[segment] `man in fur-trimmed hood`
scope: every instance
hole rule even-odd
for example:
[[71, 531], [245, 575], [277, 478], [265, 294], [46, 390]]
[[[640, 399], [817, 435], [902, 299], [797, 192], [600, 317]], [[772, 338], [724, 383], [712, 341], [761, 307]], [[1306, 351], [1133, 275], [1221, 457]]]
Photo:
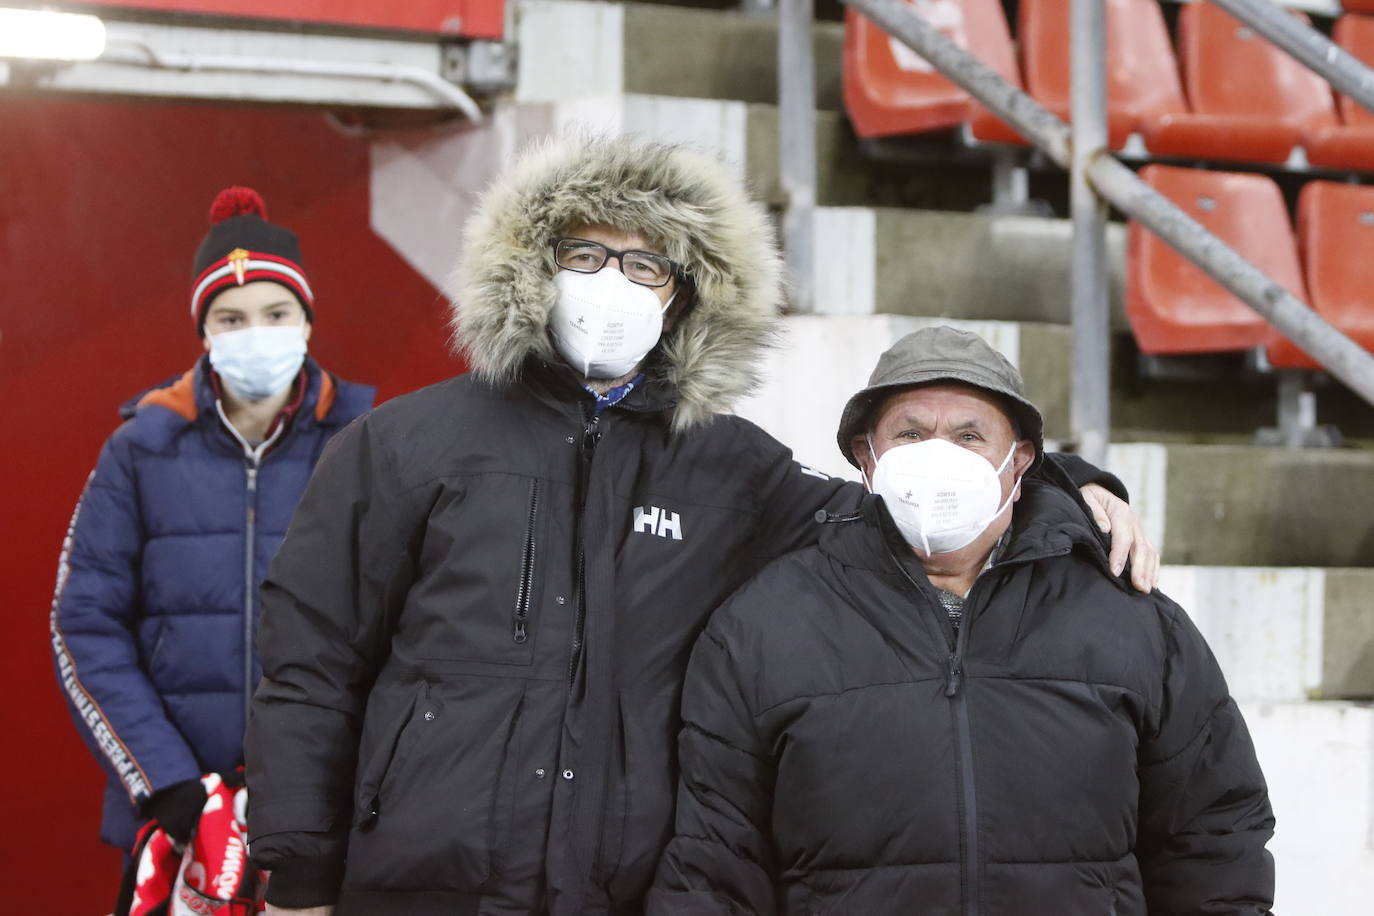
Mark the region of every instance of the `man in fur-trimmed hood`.
[[[579, 138], [537, 146], [490, 189], [468, 228], [454, 311], [455, 339], [474, 372], [390, 401], [341, 433], [322, 461], [266, 582], [260, 648], [264, 669], [247, 741], [252, 857], [273, 873], [267, 899], [275, 912], [406, 914], [637, 914], [673, 825], [678, 699], [689, 651], [712, 609], [770, 559], [816, 542], [818, 508], [856, 505], [861, 489], [800, 466], [785, 447], [728, 409], [754, 385], [781, 299], [779, 262], [770, 225], [730, 168], [682, 147], [620, 139]], [[1049, 463], [1055, 481], [1078, 496], [1064, 468], [1085, 480], [1116, 481], [1080, 463]], [[1107, 497], [1119, 511], [1113, 523], [1128, 547], [1135, 520], [1120, 501]], [[1148, 585], [1153, 563], [1145, 546], [1135, 574]]]

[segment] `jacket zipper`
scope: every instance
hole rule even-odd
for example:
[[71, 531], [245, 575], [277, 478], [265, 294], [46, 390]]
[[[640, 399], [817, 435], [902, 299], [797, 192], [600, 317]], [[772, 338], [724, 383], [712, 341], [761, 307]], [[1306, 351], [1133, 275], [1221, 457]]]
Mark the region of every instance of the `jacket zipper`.
[[530, 481], [527, 526], [521, 561], [520, 574], [514, 614], [513, 639], [516, 644], [526, 643], [528, 636], [527, 622], [531, 604], [536, 552], [535, 529], [538, 507], [538, 479]]
[[[978, 878], [980, 856], [977, 828], [977, 798], [973, 775], [970, 717], [965, 696], [963, 660], [966, 654], [969, 631], [976, 613], [973, 597], [984, 580], [984, 575], [994, 569], [1026, 564], [1039, 559], [1067, 554], [1069, 549], [995, 564], [979, 576], [969, 593], [961, 623], [947, 661], [945, 696], [951, 700], [951, 713], [954, 723], [961, 790], [962, 821], [960, 829], [964, 837], [961, 879], [964, 916], [981, 916], [981, 888]], [[926, 597], [920, 586], [888, 546], [888, 555], [905, 579], [922, 598]], [[937, 613], [942, 612], [937, 603], [934, 607]]]
[[222, 423], [243, 450], [246, 477], [245, 558], [244, 571], [245, 575], [243, 639], [244, 658], [243, 673], [244, 724], [246, 728], [250, 712], [253, 692], [253, 651], [255, 571], [256, 505], [258, 473], [263, 460], [269, 450], [283, 434], [284, 425], [279, 424], [273, 434], [254, 448], [230, 421], [223, 408], [222, 402], [217, 400], [215, 406]]
[[[980, 858], [977, 825], [977, 801], [972, 759], [970, 718], [963, 683], [963, 661], [967, 647], [968, 633], [971, 628], [973, 614], [965, 612], [959, 627], [955, 647], [948, 659], [947, 681], [945, 695], [951, 700], [951, 713], [955, 723], [956, 745], [960, 778], [962, 818], [961, 830], [965, 839], [963, 846], [965, 853], [962, 872], [963, 908], [965, 916], [981, 916], [981, 890], [978, 878]], [[972, 604], [966, 600], [965, 608]]]
[[585, 424], [579, 451], [579, 475], [576, 546], [577, 554], [576, 605], [569, 668], [569, 684], [574, 683], [583, 645], [584, 629], [586, 612], [584, 515], [590, 478], [590, 471], [596, 448], [602, 435], [599, 429], [599, 414], [593, 414]]
[[255, 566], [254, 561], [256, 534], [256, 501], [259, 458], [256, 454], [249, 454], [246, 466], [246, 493], [247, 497], [245, 563], [244, 652], [244, 720], [246, 728], [251, 707], [253, 688], [252, 678], [253, 660], [253, 603]]
[[[967, 610], [951, 644], [944, 621], [934, 620], [938, 632], [945, 637], [949, 651], [946, 662], [946, 683], [945, 696], [951, 700], [951, 716], [954, 721], [957, 767], [960, 785], [961, 832], [961, 896], [964, 916], [979, 916], [981, 909], [977, 874], [979, 853], [977, 835], [977, 803], [973, 775], [969, 714], [963, 691], [963, 663], [972, 616]], [[902, 576], [936, 616], [947, 615], [938, 603], [931, 601], [921, 586], [901, 562], [889, 545], [887, 554]], [[970, 608], [970, 602], [965, 601], [965, 609]]]

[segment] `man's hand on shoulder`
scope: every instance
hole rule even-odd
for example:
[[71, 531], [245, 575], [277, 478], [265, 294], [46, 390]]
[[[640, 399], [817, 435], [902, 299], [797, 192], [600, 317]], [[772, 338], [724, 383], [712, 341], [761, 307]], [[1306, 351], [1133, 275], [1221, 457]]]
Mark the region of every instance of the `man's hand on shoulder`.
[[266, 916], [332, 916], [335, 909], [334, 905], [304, 908], [281, 908], [268, 903], [266, 907]]
[[1145, 533], [1138, 516], [1130, 505], [1100, 485], [1089, 484], [1079, 488], [1100, 529], [1111, 536], [1109, 560], [1113, 573], [1120, 575], [1129, 556], [1131, 564], [1131, 583], [1139, 592], [1148, 593], [1158, 584], [1160, 560], [1158, 552]]

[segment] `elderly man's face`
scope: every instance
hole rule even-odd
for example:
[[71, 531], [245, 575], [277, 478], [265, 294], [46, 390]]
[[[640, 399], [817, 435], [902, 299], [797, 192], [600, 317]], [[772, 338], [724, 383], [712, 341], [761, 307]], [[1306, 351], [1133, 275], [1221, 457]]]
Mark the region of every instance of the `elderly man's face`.
[[[983, 457], [994, 467], [1000, 466], [1016, 439], [1011, 421], [997, 397], [976, 388], [957, 384], [935, 384], [901, 391], [888, 397], [878, 408], [872, 435], [872, 455], [865, 436], [856, 436], [851, 443], [852, 454], [858, 459], [867, 478], [871, 480], [877, 458], [892, 448], [933, 438], [944, 439]], [[1003, 501], [1009, 497], [1016, 482], [1034, 460], [1034, 445], [1027, 441], [1017, 443], [1015, 454], [1000, 476]], [[1003, 516], [1001, 528], [1008, 518]]]

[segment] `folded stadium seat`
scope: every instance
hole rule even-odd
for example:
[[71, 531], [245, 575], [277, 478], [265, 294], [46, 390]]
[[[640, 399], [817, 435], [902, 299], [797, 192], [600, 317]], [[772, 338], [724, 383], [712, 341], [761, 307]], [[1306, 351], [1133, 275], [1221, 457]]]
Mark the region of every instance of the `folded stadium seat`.
[[[1264, 318], [1149, 231], [1132, 220], [1128, 232], [1125, 310], [1141, 352], [1153, 355], [1238, 351], [1260, 346], [1269, 341], [1269, 330]], [[1139, 172], [1146, 182], [1294, 294], [1305, 299], [1294, 237], [1282, 194], [1277, 184], [1266, 176], [1151, 165]]]
[[[1145, 126], [1144, 135], [1149, 150], [1154, 154], [1213, 159], [1285, 163], [1304, 132], [1314, 132], [1337, 124], [1330, 86], [1286, 53], [1212, 3], [1196, 2], [1183, 5], [1178, 22], [1179, 58], [1191, 114], [1168, 114]], [[1303, 14], [1294, 12], [1305, 24], [1311, 21]]]
[[[1156, 0], [1107, 0], [1108, 135], [1111, 148], [1120, 149], [1145, 120], [1155, 120], [1168, 114], [1188, 112], [1164, 18]], [[1018, 35], [1028, 92], [1050, 111], [1067, 121], [1071, 110], [1070, 44], [1071, 0], [1020, 0]]]
[[[858, 136], [868, 138], [908, 134], [952, 127], [970, 121], [979, 138], [1019, 142], [1018, 136], [974, 99], [935, 70], [927, 61], [850, 8], [846, 13], [842, 69], [842, 84], [846, 108]], [[912, 6], [938, 29], [987, 64], [1006, 80], [1020, 87], [1009, 31], [999, 0], [912, 0]]]
[[[1337, 102], [1342, 124], [1307, 131], [1303, 140], [1309, 163], [1334, 168], [1374, 171], [1374, 114], [1347, 96], [1339, 94]], [[1367, 65], [1374, 66], [1374, 17], [1347, 14], [1337, 21], [1332, 35], [1336, 43]]]
[[[1324, 318], [1364, 348], [1374, 352], [1374, 262], [1368, 254], [1374, 250], [1374, 187], [1313, 180], [1303, 187], [1298, 200], [1298, 242], [1311, 305]], [[1272, 330], [1266, 352], [1272, 365], [1279, 368], [1313, 368], [1319, 365], [1289, 340]]]

